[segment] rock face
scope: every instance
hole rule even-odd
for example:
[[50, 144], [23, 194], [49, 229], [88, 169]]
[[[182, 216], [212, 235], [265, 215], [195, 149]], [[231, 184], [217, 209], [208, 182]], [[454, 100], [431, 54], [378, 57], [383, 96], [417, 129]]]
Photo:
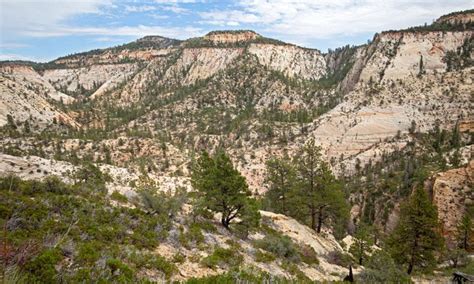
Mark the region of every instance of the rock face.
[[[101, 87], [101, 86], [106, 85], [106, 89], [111, 89], [132, 76], [138, 68], [138, 64], [114, 64], [104, 65], [94, 65], [87, 67], [60, 69], [45, 70], [43, 73], [42, 78], [53, 84], [56, 89], [63, 90], [69, 93], [80, 93], [86, 91], [93, 93]], [[101, 90], [102, 94], [105, 90]]]
[[268, 44], [251, 44], [248, 50], [250, 53], [256, 55], [260, 64], [261, 64], [273, 70], [281, 72], [290, 77], [301, 77], [307, 79], [312, 79], [316, 80], [325, 76], [327, 71], [326, 63], [324, 58], [318, 50], [305, 49], [295, 46], [278, 45]]
[[181, 82], [188, 85], [200, 80], [206, 79], [212, 76], [221, 70], [227, 68], [232, 61], [238, 56], [242, 54], [243, 50], [242, 48], [185, 48], [174, 65], [169, 68], [164, 75], [164, 80], [172, 80], [180, 74], [185, 74], [182, 79], [180, 77]]
[[[456, 244], [457, 227], [467, 208], [474, 205], [474, 162], [472, 159], [469, 164], [465, 167], [451, 170], [436, 174], [432, 180], [432, 187], [433, 201], [438, 210], [438, 216], [443, 228], [442, 234], [447, 238], [449, 247], [454, 247]], [[474, 234], [472, 234], [470, 239], [474, 239]]]
[[372, 44], [375, 46], [360, 75], [360, 81], [366, 83], [370, 81], [377, 82], [395, 80], [402, 80], [411, 76], [416, 76], [421, 73], [428, 74], [443, 73], [446, 69], [446, 63], [443, 59], [447, 51], [456, 51], [458, 47], [462, 46], [464, 42], [472, 37], [473, 31], [457, 32], [406, 32], [402, 31], [400, 32], [385, 32], [376, 36]]
[[56, 122], [68, 125], [76, 128], [81, 126], [72, 117], [60, 110], [50, 102], [53, 101], [61, 101], [66, 104], [74, 101], [74, 99], [56, 90], [49, 82], [38, 75], [32, 68], [24, 66], [9, 66], [0, 68], [0, 126], [6, 125], [8, 121], [8, 116], [11, 116], [14, 122], [19, 126], [26, 121], [29, 122], [32, 131], [35, 129], [42, 129]]
[[217, 32], [212, 32], [203, 37], [206, 40], [208, 40], [214, 43], [235, 43], [249, 41], [254, 40], [262, 36], [252, 31], [215, 31]]
[[472, 13], [473, 9], [469, 11], [465, 12], [457, 12], [442, 16], [438, 19], [437, 18], [436, 23], [442, 23], [457, 24], [461, 23], [466, 24], [472, 24], [474, 21], [474, 13]]

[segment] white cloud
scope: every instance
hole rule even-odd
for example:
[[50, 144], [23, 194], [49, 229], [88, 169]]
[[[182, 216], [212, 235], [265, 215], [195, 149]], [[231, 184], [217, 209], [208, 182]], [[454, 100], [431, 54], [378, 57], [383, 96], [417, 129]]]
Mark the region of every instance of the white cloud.
[[258, 25], [265, 31], [293, 37], [308, 38], [326, 38], [339, 35], [354, 35], [375, 32], [390, 29], [398, 29], [421, 24], [425, 22], [430, 22], [441, 15], [454, 11], [472, 8], [474, 0], [420, 0], [416, 1], [400, 0], [317, 0], [240, 0], [233, 9], [200, 13], [201, 17], [210, 24], [222, 22], [222, 21]]
[[64, 22], [73, 17], [78, 15], [91, 13], [96, 14], [100, 14], [103, 7], [112, 5], [111, 0], [74, 0], [70, 1], [50, 0], [2, 0], [0, 4], [1, 6], [0, 12], [1, 30], [20, 31], [32, 26], [53, 27]]
[[155, 0], [156, 3], [163, 4], [169, 4], [188, 3], [193, 3], [204, 2], [201, 0]]
[[192, 27], [171, 27], [137, 25], [139, 26], [125, 26], [109, 28], [110, 27], [57, 27], [53, 29], [34, 28], [24, 32], [25, 35], [32, 37], [53, 37], [73, 35], [79, 36], [84, 35], [119, 36], [127, 36], [140, 37], [148, 35], [157, 35], [175, 38], [185, 38], [194, 37], [202, 34], [202, 30], [200, 28]]
[[125, 11], [128, 12], [135, 13], [139, 12], [137, 13], [152, 11], [156, 10], [156, 7], [154, 6], [146, 5], [136, 6], [132, 6], [126, 5], [125, 7]]
[[6, 42], [8, 43], [0, 43], [0, 48], [3, 49], [15, 49], [28, 47], [31, 45], [19, 43], [12, 43]]
[[15, 60], [32, 61], [39, 61], [37, 60], [29, 57], [16, 54], [6, 53], [0, 53], [0, 61], [9, 60]]
[[152, 13], [154, 14], [150, 14], [148, 15], [154, 19], [159, 20], [168, 19], [169, 17], [168, 15], [164, 15], [156, 14]]
[[168, 6], [164, 6], [160, 9], [162, 9], [165, 11], [169, 11], [178, 14], [186, 14], [190, 13], [190, 10], [181, 7], [177, 5], [172, 5]]

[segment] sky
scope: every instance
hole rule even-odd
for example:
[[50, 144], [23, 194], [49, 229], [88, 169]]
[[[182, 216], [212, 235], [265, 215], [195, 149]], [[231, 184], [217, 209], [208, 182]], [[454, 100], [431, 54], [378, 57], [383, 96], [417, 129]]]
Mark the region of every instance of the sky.
[[319, 49], [324, 52], [347, 44], [356, 45], [366, 43], [376, 33], [384, 30], [405, 28], [431, 22], [441, 15], [456, 11], [474, 8], [474, 0], [273, 0], [82, 0], [0, 0], [0, 60], [28, 60], [46, 62], [65, 55], [95, 49], [119, 45], [147, 35], [157, 35], [180, 39], [201, 36], [210, 31], [219, 30], [251, 29], [265, 36], [278, 39], [306, 47]]

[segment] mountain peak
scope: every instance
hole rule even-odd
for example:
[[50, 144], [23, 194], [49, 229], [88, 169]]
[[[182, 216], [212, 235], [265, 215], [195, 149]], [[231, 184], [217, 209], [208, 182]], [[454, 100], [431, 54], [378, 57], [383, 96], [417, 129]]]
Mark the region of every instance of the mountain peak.
[[134, 42], [127, 44], [130, 45], [137, 45], [141, 47], [145, 47], [162, 48], [168, 48], [168, 47], [177, 45], [181, 42], [178, 40], [174, 39], [156, 35], [150, 35], [138, 39]]
[[204, 36], [204, 39], [208, 40], [214, 43], [232, 43], [252, 41], [262, 36], [257, 33], [250, 30], [224, 30], [220, 31], [214, 31], [210, 32]]

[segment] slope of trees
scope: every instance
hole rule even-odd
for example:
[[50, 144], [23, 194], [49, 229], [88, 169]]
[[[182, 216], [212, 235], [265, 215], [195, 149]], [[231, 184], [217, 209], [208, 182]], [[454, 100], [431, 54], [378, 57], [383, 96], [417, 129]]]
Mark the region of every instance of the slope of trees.
[[443, 239], [439, 232], [439, 225], [436, 207], [431, 202], [426, 192], [421, 188], [417, 188], [406, 202], [401, 206], [399, 222], [388, 242], [393, 257], [398, 263], [407, 265], [407, 273], [411, 274], [415, 268], [426, 269], [432, 268], [436, 263], [435, 251], [441, 251], [443, 247]]

